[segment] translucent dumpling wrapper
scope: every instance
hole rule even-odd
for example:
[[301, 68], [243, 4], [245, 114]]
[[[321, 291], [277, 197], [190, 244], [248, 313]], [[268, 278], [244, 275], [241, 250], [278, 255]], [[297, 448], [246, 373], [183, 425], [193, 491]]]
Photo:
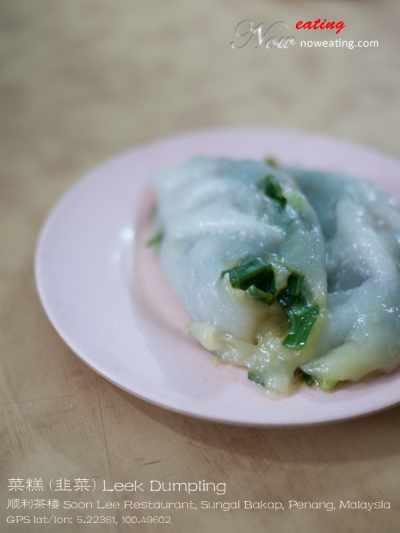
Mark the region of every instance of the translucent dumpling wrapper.
[[178, 167], [166, 169], [154, 176], [153, 182], [158, 198], [154, 227], [162, 268], [190, 318], [188, 332], [224, 362], [247, 368], [250, 379], [274, 391], [286, 393], [299, 378], [328, 390], [340, 381], [357, 380], [375, 370], [392, 370], [399, 360], [400, 291], [399, 276], [400, 248], [400, 211], [395, 201], [374, 185], [343, 176], [292, 169], [279, 168], [274, 164], [248, 160], [212, 159], [198, 157]]
[[299, 185], [317, 214], [326, 241], [328, 294], [328, 320], [317, 346], [314, 359], [303, 367], [304, 371], [320, 379], [326, 379], [334, 381], [357, 380], [374, 371], [391, 371], [400, 363], [400, 210], [397, 203], [376, 185], [344, 176], [316, 172], [292, 171], [293, 177]]

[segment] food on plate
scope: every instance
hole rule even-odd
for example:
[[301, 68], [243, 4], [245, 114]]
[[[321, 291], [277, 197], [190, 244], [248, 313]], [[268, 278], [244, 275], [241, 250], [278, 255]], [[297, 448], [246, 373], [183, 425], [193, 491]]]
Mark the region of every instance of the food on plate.
[[163, 270], [191, 319], [187, 328], [190, 334], [225, 363], [246, 367], [250, 380], [278, 392], [288, 392], [295, 383], [302, 382], [328, 391], [342, 381], [357, 381], [375, 371], [390, 372], [400, 363], [400, 209], [395, 200], [376, 185], [343, 175], [281, 167], [272, 158], [265, 161], [221, 159], [197, 157], [180, 166], [160, 171], [152, 181], [158, 196], [153, 237], [149, 243], [157, 246]]

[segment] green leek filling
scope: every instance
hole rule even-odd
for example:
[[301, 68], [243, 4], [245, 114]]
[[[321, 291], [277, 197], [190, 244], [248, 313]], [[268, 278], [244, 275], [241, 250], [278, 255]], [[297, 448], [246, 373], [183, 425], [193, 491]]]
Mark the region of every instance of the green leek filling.
[[[293, 271], [288, 276], [285, 287], [277, 289], [273, 265], [264, 263], [259, 257], [243, 264], [239, 264], [221, 273], [221, 279], [228, 273], [231, 287], [245, 291], [255, 299], [269, 305], [277, 301], [287, 315], [289, 322], [287, 334], [282, 343], [287, 349], [301, 350], [305, 345], [311, 330], [319, 314], [319, 306], [310, 302], [303, 291], [303, 285], [305, 281], [305, 276]], [[250, 370], [247, 378], [263, 386], [265, 381], [259, 374]], [[302, 380], [309, 385], [317, 384], [322, 388], [323, 384], [301, 371]], [[324, 389], [332, 388], [336, 384], [326, 383]]]
[[288, 276], [286, 288], [276, 290], [275, 273], [272, 265], [263, 263], [260, 259], [256, 258], [244, 264], [236, 266], [231, 269], [222, 272], [221, 279], [228, 273], [232, 288], [244, 290], [256, 299], [270, 305], [276, 300], [281, 306], [289, 318], [289, 328], [288, 333], [282, 344], [288, 348], [298, 350], [303, 348], [313, 325], [319, 313], [319, 307], [308, 302], [302, 291], [302, 286], [305, 280], [304, 276], [294, 272]]
[[152, 237], [152, 238], [148, 240], [147, 245], [148, 246], [155, 246], [160, 245], [164, 237], [164, 233], [161, 231], [160, 231]]
[[298, 368], [295, 373], [299, 378], [302, 382], [311, 387], [314, 386], [326, 391], [330, 390], [336, 386], [340, 382], [332, 380], [319, 379], [309, 374]]
[[278, 164], [277, 160], [271, 157], [267, 157], [265, 160], [265, 163], [271, 167], [274, 168], [278, 168], [279, 165]]
[[283, 193], [283, 189], [278, 180], [273, 174], [267, 174], [264, 178], [264, 191], [267, 196], [274, 200], [278, 202], [282, 209], [286, 206], [287, 200]]
[[258, 374], [252, 371], [249, 371], [248, 374], [248, 379], [260, 385], [265, 386], [265, 384], [264, 380], [261, 375]]

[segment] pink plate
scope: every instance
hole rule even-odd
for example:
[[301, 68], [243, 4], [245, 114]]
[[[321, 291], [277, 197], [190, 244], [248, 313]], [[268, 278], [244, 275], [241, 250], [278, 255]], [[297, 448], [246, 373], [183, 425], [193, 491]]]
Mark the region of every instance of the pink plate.
[[260, 159], [271, 155], [284, 164], [300, 164], [313, 169], [340, 171], [377, 182], [400, 201], [400, 163], [371, 149], [343, 141], [299, 132], [261, 129], [230, 129], [198, 132], [153, 143], [122, 155], [96, 169], [74, 186], [54, 208], [42, 230], [36, 252], [36, 283], [42, 303], [52, 324], [71, 349], [92, 368], [111, 382], [141, 398], [174, 411], [214, 421], [247, 425], [270, 426], [300, 425], [334, 421], [372, 413], [400, 402], [400, 372], [344, 387], [328, 394], [303, 387], [289, 397], [278, 396], [247, 380], [245, 370], [221, 364], [186, 334], [185, 327], [188, 319], [161, 272], [153, 251], [146, 247], [151, 199], [148, 189], [150, 175], [159, 168], [180, 163], [195, 155], [223, 156]]

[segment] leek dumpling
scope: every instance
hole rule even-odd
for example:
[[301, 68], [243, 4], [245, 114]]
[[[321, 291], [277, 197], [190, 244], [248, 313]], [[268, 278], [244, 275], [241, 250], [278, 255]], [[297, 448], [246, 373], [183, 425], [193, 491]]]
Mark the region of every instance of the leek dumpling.
[[154, 223], [156, 233], [161, 236], [159, 256], [163, 270], [191, 319], [187, 329], [202, 345], [228, 363], [246, 367], [250, 379], [278, 392], [287, 392], [298, 377], [328, 390], [341, 381], [355, 381], [376, 370], [389, 371], [400, 362], [400, 210], [396, 202], [376, 185], [342, 175], [279, 167], [271, 163], [248, 160], [240, 161], [199, 157], [183, 165], [160, 172], [152, 180], [158, 195], [157, 211]]

